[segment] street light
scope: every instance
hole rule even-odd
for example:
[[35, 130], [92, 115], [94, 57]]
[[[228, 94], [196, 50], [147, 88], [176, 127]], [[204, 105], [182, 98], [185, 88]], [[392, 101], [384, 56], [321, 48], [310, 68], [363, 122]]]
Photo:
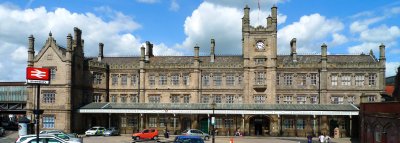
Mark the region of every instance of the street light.
[[169, 109], [165, 108], [164, 121], [165, 127], [165, 131], [164, 136], [165, 138], [169, 138], [168, 125], [167, 114], [168, 110]]
[[214, 118], [214, 123], [213, 121], [212, 124], [212, 143], [215, 143], [215, 127], [214, 129], [215, 123], [215, 119], [214, 115], [215, 117], [214, 112], [216, 104], [214, 100], [213, 101], [211, 105], [212, 107], [212, 112], [213, 110], [212, 114], [212, 118], [211, 116], [212, 122], [213, 120]]

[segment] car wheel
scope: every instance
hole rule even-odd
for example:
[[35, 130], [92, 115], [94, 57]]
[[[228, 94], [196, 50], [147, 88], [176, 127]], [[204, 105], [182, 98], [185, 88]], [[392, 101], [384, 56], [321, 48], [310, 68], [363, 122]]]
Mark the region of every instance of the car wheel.
[[154, 136], [153, 139], [154, 140], [158, 140], [158, 136]]
[[210, 137], [206, 136], [205, 135], [204, 140], [209, 140], [209, 138]]
[[140, 137], [138, 136], [134, 138], [136, 139], [134, 140], [140, 140]]

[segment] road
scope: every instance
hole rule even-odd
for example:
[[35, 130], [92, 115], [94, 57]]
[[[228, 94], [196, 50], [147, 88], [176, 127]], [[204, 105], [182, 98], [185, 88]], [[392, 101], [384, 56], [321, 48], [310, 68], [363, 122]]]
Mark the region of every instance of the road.
[[[217, 136], [215, 140], [216, 143], [230, 143], [230, 139], [232, 138], [234, 143], [289, 143], [307, 143], [306, 139], [304, 136], [303, 138], [299, 137], [252, 137], [248, 136], [244, 137], [235, 137]], [[113, 136], [109, 137], [97, 136], [83, 137], [83, 142], [86, 143], [132, 143], [132, 140], [130, 134], [124, 134], [120, 136]], [[18, 132], [14, 131], [8, 131], [6, 132], [6, 136], [2, 137], [0, 137], [0, 143], [14, 143], [16, 140], [18, 136]], [[347, 138], [342, 138], [338, 139], [332, 139], [332, 143], [358, 143], [358, 141], [351, 141], [351, 139]], [[162, 138], [160, 138], [159, 142], [168, 142], [173, 140], [174, 136], [170, 136], [172, 137], [168, 139]], [[316, 136], [314, 139], [313, 137], [313, 143], [318, 143]], [[154, 143], [157, 141], [146, 141], [142, 143]], [[207, 143], [211, 143], [211, 139], [205, 142]]]

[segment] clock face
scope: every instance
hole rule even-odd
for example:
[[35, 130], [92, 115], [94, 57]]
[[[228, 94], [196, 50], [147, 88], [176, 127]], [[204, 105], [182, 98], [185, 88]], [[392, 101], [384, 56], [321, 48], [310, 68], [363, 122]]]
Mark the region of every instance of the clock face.
[[256, 48], [259, 49], [264, 49], [265, 45], [263, 42], [260, 41], [256, 43]]

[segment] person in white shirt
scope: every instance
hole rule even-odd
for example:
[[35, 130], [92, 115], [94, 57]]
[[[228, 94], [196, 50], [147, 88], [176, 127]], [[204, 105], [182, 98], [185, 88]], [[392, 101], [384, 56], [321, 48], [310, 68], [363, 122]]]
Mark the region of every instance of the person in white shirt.
[[325, 138], [326, 143], [330, 143], [331, 137], [330, 139], [329, 135], [326, 135]]
[[324, 143], [325, 139], [324, 135], [321, 134], [319, 137], [319, 141], [322, 143]]

